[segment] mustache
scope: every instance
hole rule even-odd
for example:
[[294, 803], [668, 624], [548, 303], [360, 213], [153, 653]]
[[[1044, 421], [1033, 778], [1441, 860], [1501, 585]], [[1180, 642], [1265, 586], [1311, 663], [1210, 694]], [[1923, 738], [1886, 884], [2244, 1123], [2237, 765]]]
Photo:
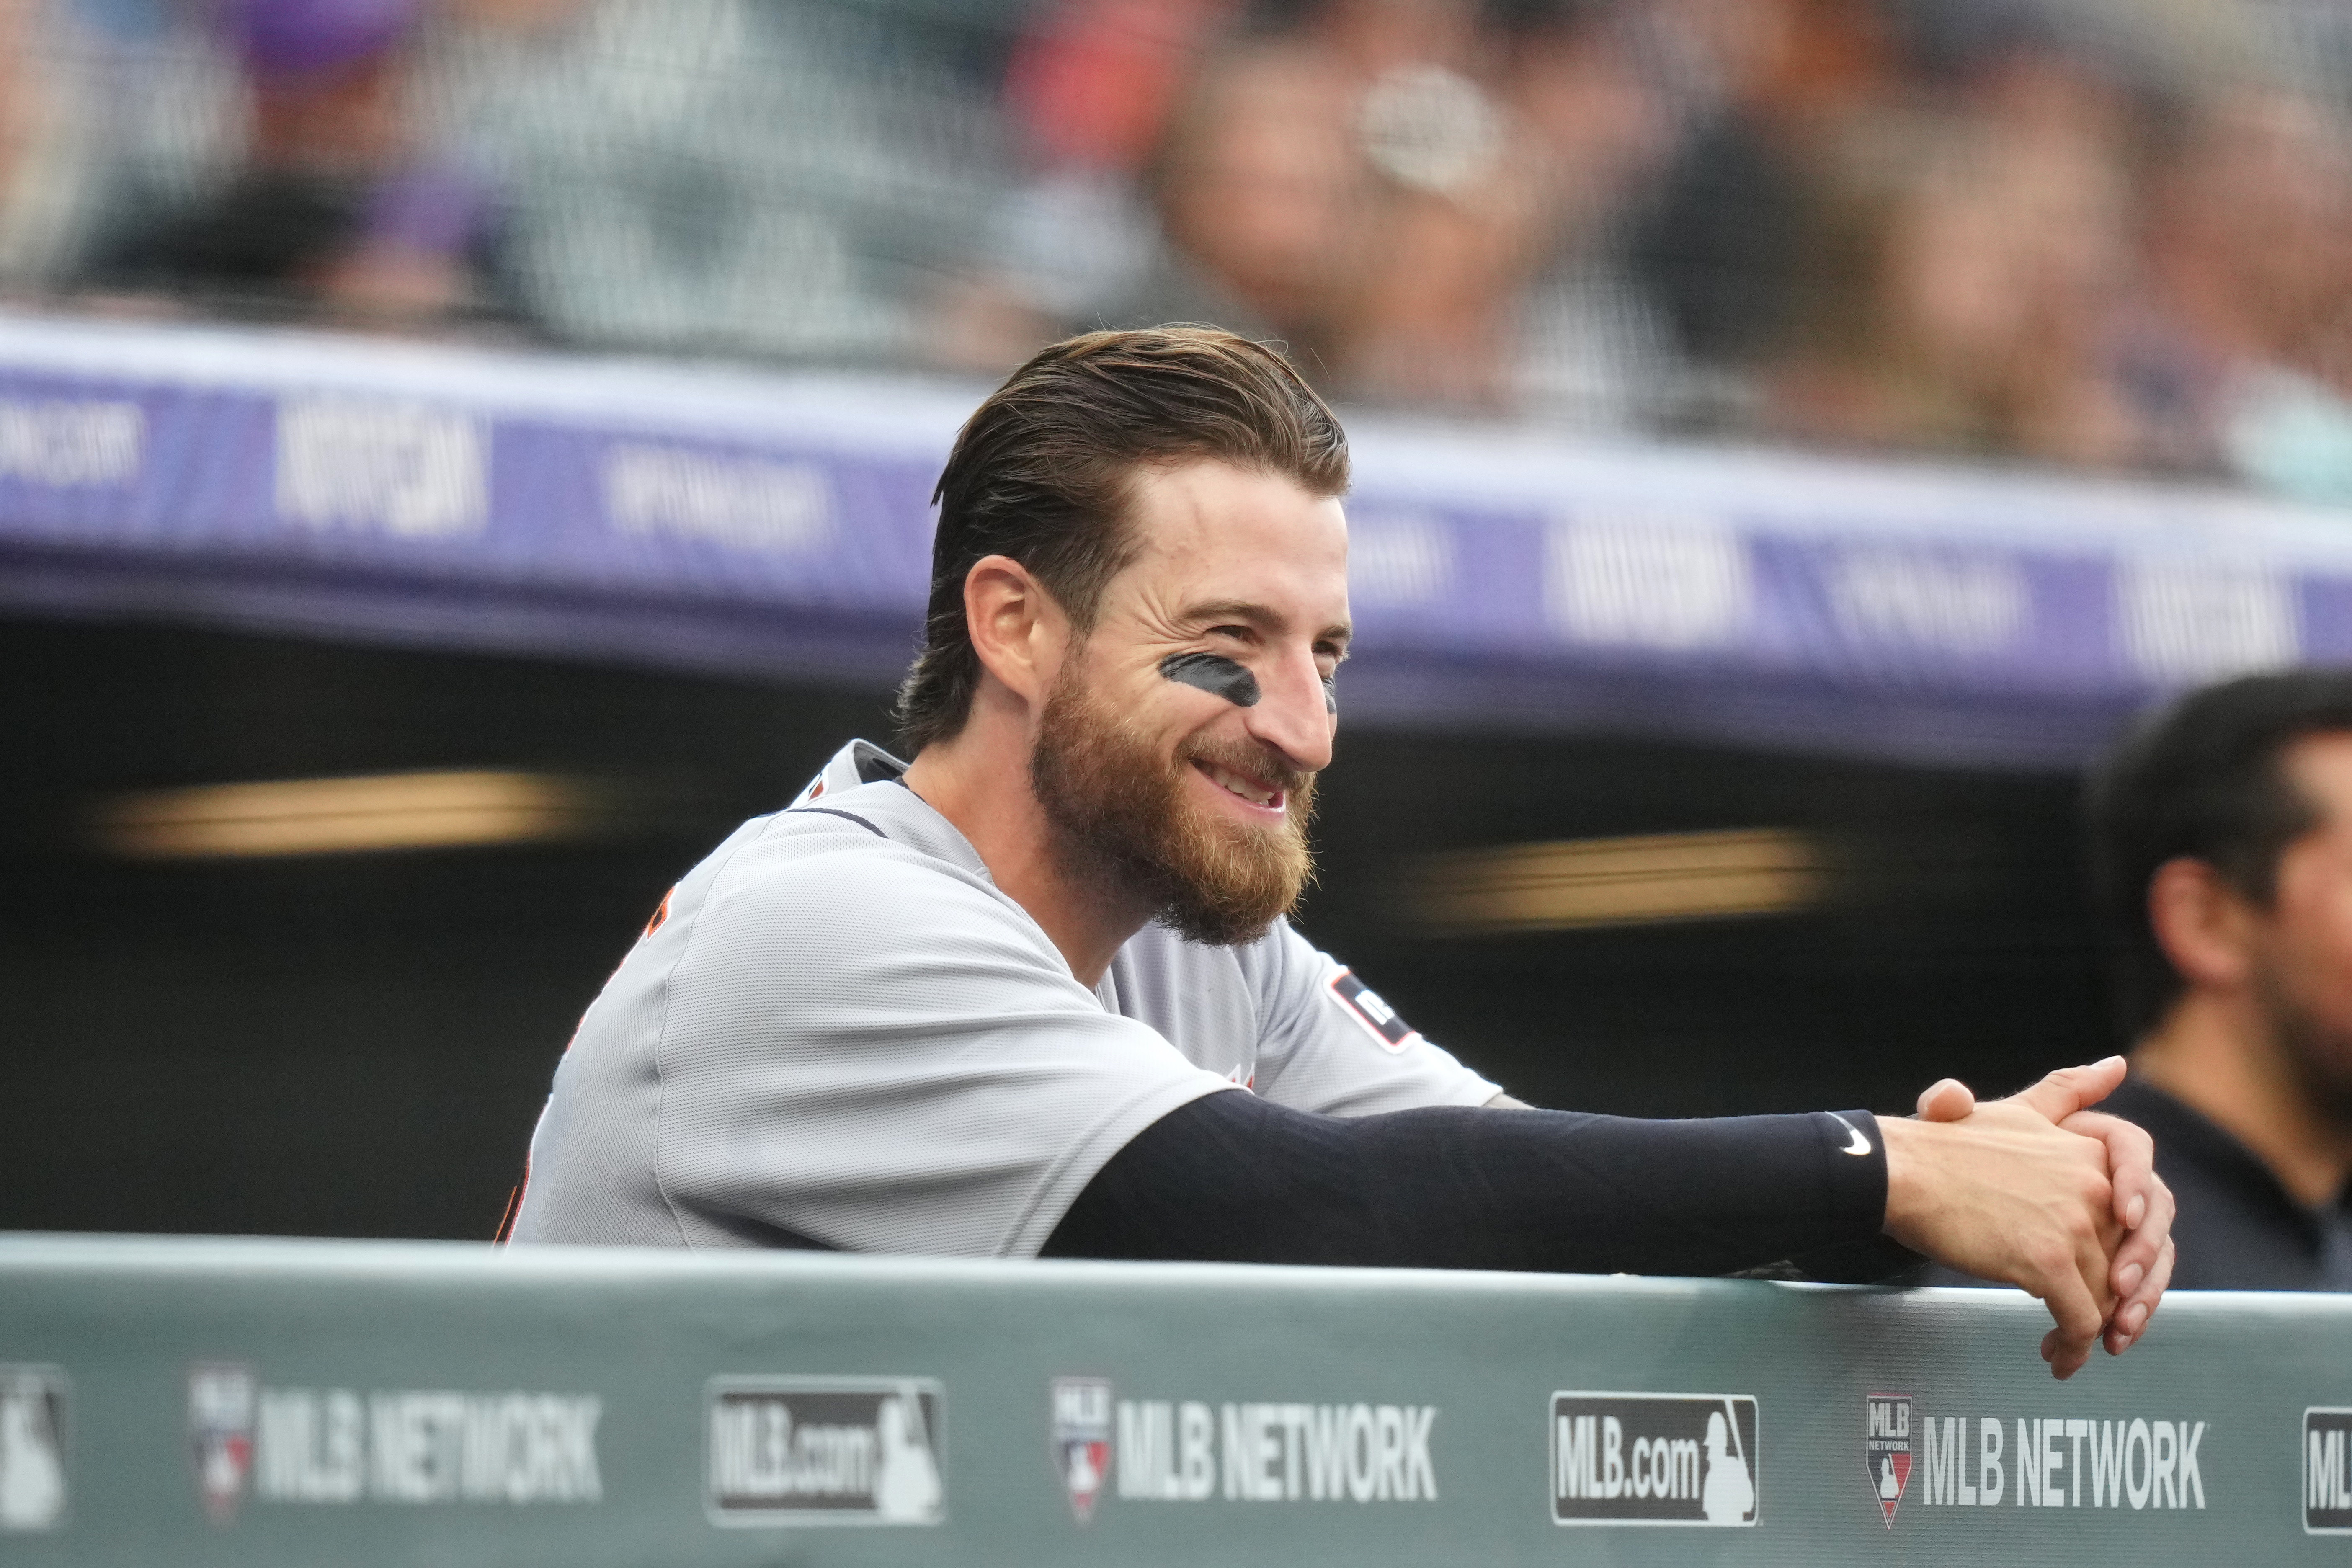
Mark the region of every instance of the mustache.
[[1179, 755], [1180, 763], [1201, 762], [1253, 778], [1290, 795], [1303, 794], [1312, 789], [1317, 773], [1297, 769], [1270, 748], [1203, 740], [1186, 746]]

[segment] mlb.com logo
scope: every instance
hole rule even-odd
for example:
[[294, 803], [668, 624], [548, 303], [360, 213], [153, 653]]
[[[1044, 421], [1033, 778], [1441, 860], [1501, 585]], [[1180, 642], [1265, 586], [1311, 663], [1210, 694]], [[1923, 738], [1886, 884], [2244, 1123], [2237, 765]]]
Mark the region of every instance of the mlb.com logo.
[[1761, 1476], [1758, 1399], [1748, 1394], [1623, 1393], [1558, 1391], [1549, 1403], [1552, 1521], [1558, 1525], [1753, 1527], [1758, 1521]]
[[64, 1529], [68, 1518], [67, 1431], [68, 1381], [62, 1369], [45, 1365], [0, 1364], [0, 1534], [50, 1531]]
[[2352, 1408], [2308, 1407], [2304, 1414], [2302, 1435], [2304, 1526], [2306, 1534], [2352, 1535]]
[[938, 1526], [947, 1519], [947, 1493], [943, 1470], [945, 1387], [935, 1379], [918, 1377], [803, 1377], [752, 1374], [714, 1377], [706, 1388], [706, 1511], [714, 1523], [730, 1526]]

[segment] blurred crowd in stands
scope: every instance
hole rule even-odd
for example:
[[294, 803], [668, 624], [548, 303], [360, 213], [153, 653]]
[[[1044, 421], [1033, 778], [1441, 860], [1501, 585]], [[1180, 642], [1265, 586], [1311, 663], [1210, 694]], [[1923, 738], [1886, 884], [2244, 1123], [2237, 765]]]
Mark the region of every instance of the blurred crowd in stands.
[[1089, 325], [1203, 319], [1279, 340], [1339, 399], [1626, 434], [1698, 433], [2237, 480], [2302, 499], [2352, 502], [2352, 8], [2330, 0], [0, 0], [0, 299], [94, 311], [201, 313], [797, 363], [1001, 372], [1044, 341]]

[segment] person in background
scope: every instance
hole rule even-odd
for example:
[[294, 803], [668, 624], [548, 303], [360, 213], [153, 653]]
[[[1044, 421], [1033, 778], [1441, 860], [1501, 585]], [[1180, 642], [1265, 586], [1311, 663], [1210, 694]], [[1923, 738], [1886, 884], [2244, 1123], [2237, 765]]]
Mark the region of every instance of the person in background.
[[425, 0], [227, 0], [208, 16], [242, 73], [246, 115], [245, 165], [193, 204], [132, 214], [87, 260], [82, 285], [99, 295], [184, 296], [220, 308], [275, 314], [320, 314], [367, 323], [414, 325], [471, 312], [483, 306], [484, 261], [494, 216], [488, 191], [473, 174], [432, 154], [413, 118], [410, 90], [415, 46], [425, 20]]
[[942, 288], [925, 336], [931, 358], [949, 368], [999, 374], [1067, 330], [1128, 320], [1213, 320], [1257, 335], [1282, 335], [1310, 365], [1320, 362], [1351, 258], [1363, 249], [1360, 174], [1348, 119], [1354, 89], [1340, 62], [1297, 33], [1289, 16], [1260, 17], [1245, 0], [1175, 0], [1139, 6], [1131, 0], [1066, 0], [1039, 6], [1013, 46], [1001, 106], [1024, 171], [963, 275]]
[[1423, 28], [1417, 48], [1372, 57], [1355, 117], [1379, 247], [1367, 260], [1346, 316], [1332, 382], [1349, 398], [1497, 415], [1549, 414], [1591, 425], [1622, 424], [1649, 347], [1614, 266], [1614, 231], [1643, 181], [1662, 160], [1670, 129], [1637, 55], [1645, 32], [1626, 8], [1571, 0], [1488, 0], [1467, 29]]
[[[1907, 83], [1902, 37], [1886, 8], [1872, 0], [1751, 0], [1748, 4], [1660, 7], [1673, 14], [1690, 124], [1663, 173], [1632, 239], [1633, 265], [1661, 304], [1678, 353], [1733, 385], [1743, 384], [1779, 351], [1798, 302], [1803, 220], [1821, 176], [1819, 167], [1853, 125], [1904, 101]], [[1723, 409], [1692, 412], [1701, 423], [1747, 420], [1746, 397], [1732, 395]]]
[[2352, 500], [2352, 361], [2340, 350], [2352, 248], [2352, 138], [2337, 115], [2309, 97], [2275, 87], [2241, 87], [2196, 105], [2184, 115], [2155, 163], [2146, 244], [2148, 286], [2142, 319], [2126, 342], [2130, 384], [2161, 439], [2151, 458], [2162, 468], [2232, 474], [2263, 489], [2325, 503]]
[[1623, 424], [1646, 349], [1644, 324], [1614, 278], [1609, 239], [1643, 175], [1662, 158], [1668, 126], [1638, 58], [1641, 8], [1581, 0], [1187, 0], [1144, 24], [1122, 0], [1064, 0], [1016, 47], [1004, 103], [1034, 170], [974, 275], [946, 292], [929, 342], [943, 363], [994, 370], [1060, 329], [1190, 319], [1283, 341], [1309, 378], [1349, 399], [1486, 414], [1546, 413], [1590, 423]]
[[36, 69], [32, 41], [36, 19], [30, 0], [0, 0], [0, 279], [16, 269], [7, 266], [8, 238], [17, 226], [10, 221], [20, 185], [26, 184], [40, 128], [50, 109]]
[[2158, 1169], [2178, 1197], [2176, 1288], [2352, 1290], [2352, 669], [2252, 676], [2196, 691], [2143, 724], [2095, 772], [2087, 798], [2097, 886], [2113, 949], [2122, 1025], [2132, 1042], [2132, 1075], [2104, 1107], [2155, 1135]]
[[[1276, 0], [1172, 8], [1148, 36], [1131, 29], [1121, 55], [1090, 46], [1088, 59], [1126, 84], [1127, 112], [1111, 120], [1066, 85], [1093, 7], [1077, 1], [1045, 11], [1041, 26], [1015, 50], [1006, 104], [1036, 170], [976, 280], [950, 292], [932, 338], [948, 363], [996, 371], [1069, 329], [1178, 321], [1214, 321], [1248, 336], [1280, 338], [1306, 374], [1324, 385], [1384, 393], [1382, 371], [1365, 374], [1367, 342], [1393, 323], [1409, 339], [1402, 360], [1418, 386], [1484, 388], [1486, 345], [1464, 343], [1464, 299], [1483, 300], [1496, 247], [1480, 224], [1434, 236], [1422, 197], [1434, 198], [1442, 220], [1460, 200], [1481, 212], [1515, 208], [1500, 112], [1480, 79], [1493, 57], [1479, 0]], [[1410, 273], [1401, 303], [1381, 278]]]
[[1667, 40], [1654, 13], [1633, 7], [1530, 0], [1504, 19], [1508, 47], [1497, 91], [1518, 129], [1533, 198], [1532, 277], [1515, 280], [1505, 329], [1504, 385], [1516, 411], [1531, 418], [1597, 431], [1637, 428], [1671, 417], [1686, 377], [1659, 303], [1633, 274], [1633, 220], [1674, 155], [1684, 126], [1677, 104], [1660, 85]]
[[2107, 363], [2113, 301], [2132, 279], [2127, 244], [2128, 191], [2098, 138], [2071, 126], [2048, 130], [1930, 115], [1895, 118], [1855, 126], [1810, 211], [1788, 351], [1767, 377], [1767, 424], [1785, 434], [1841, 446], [1914, 448], [2106, 467], [2134, 463], [2144, 446], [2138, 425]]
[[1148, 181], [1162, 244], [1151, 268], [1105, 312], [1119, 325], [1162, 319], [1213, 321], [1282, 337], [1308, 366], [1324, 372], [1340, 351], [1340, 329], [1377, 241], [1370, 172], [1365, 167], [1352, 121], [1363, 85], [1349, 58], [1313, 35], [1284, 35], [1238, 45], [1211, 63], [1178, 107]]
[[1016, 169], [1011, 188], [971, 264], [940, 289], [925, 339], [931, 360], [949, 368], [994, 372], [1026, 356], [1051, 335], [1053, 321], [1089, 320], [1160, 260], [1160, 234], [1142, 186], [1203, 56], [1237, 17], [1243, 0], [1038, 0], [1013, 36], [1002, 85], [1001, 110]]
[[93, 68], [94, 41], [80, 7], [59, 0], [0, 0], [0, 299], [37, 299], [69, 264], [85, 226], [89, 167], [102, 122], [114, 105], [101, 73]]

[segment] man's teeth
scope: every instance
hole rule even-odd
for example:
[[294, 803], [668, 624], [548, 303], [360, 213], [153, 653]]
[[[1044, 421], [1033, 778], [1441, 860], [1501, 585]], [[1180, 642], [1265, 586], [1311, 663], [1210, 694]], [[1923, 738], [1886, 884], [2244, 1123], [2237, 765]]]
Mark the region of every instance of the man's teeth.
[[1213, 781], [1228, 791], [1260, 806], [1266, 806], [1272, 804], [1277, 792], [1265, 790], [1236, 774], [1213, 764], [1202, 764]]

